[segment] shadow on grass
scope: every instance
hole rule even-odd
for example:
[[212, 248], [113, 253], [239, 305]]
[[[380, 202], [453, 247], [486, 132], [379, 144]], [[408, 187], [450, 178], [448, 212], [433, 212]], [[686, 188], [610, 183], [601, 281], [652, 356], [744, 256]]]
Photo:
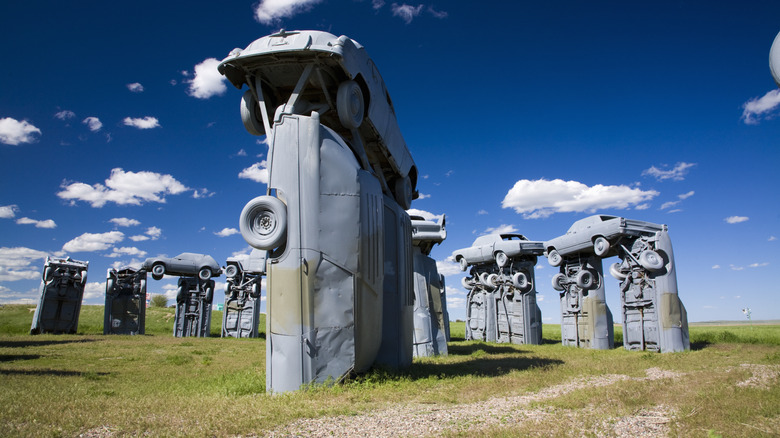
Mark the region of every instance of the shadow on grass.
[[33, 347], [74, 343], [96, 342], [96, 339], [64, 339], [62, 340], [6, 340], [0, 341], [0, 348], [18, 348]]
[[526, 352], [508, 345], [499, 345], [476, 342], [463, 345], [456, 345], [448, 344], [448, 355], [465, 355], [467, 356], [481, 350], [489, 354], [501, 354], [522, 353]]
[[111, 373], [103, 372], [95, 372], [91, 371], [85, 372], [64, 370], [42, 369], [0, 369], [0, 375], [19, 375], [42, 376], [73, 377], [82, 377], [93, 378], [101, 376], [107, 376]]
[[690, 347], [691, 351], [697, 351], [702, 350], [706, 348], [712, 343], [706, 340], [701, 340], [699, 341], [694, 341], [690, 342]]
[[37, 359], [43, 357], [40, 355], [0, 355], [0, 362], [10, 362], [20, 360], [32, 360]]
[[499, 358], [478, 358], [456, 363], [415, 363], [405, 374], [415, 379], [422, 379], [436, 376], [442, 378], [448, 378], [465, 376], [494, 377], [504, 375], [514, 371], [521, 371], [530, 369], [557, 366], [564, 364], [563, 360], [533, 357], [503, 357]]

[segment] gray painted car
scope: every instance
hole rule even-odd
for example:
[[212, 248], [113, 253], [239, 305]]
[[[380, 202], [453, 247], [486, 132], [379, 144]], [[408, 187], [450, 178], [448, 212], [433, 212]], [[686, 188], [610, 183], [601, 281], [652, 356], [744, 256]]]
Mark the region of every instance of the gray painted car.
[[221, 275], [221, 268], [214, 258], [208, 255], [193, 253], [183, 253], [173, 257], [157, 257], [147, 258], [141, 267], [151, 273], [153, 279], [160, 280], [165, 274], [181, 276], [196, 276], [204, 281]]
[[346, 36], [338, 36], [320, 31], [283, 31], [257, 39], [244, 49], [235, 49], [218, 65], [218, 70], [239, 90], [245, 84], [249, 86], [241, 101], [241, 115], [245, 128], [253, 135], [269, 134], [274, 123], [279, 122], [284, 114], [310, 115], [314, 110], [321, 116], [320, 122], [348, 141], [356, 156], [365, 167], [371, 165], [382, 183], [404, 209], [410, 209], [411, 201], [416, 197], [417, 169], [401, 133], [390, 97], [380, 73], [362, 45]]
[[85, 287], [87, 280], [88, 261], [80, 261], [69, 258], [47, 257], [44, 267], [40, 287], [40, 299], [34, 313], [30, 334], [53, 333], [64, 333], [75, 334], [77, 330], [80, 311]]
[[617, 255], [615, 248], [622, 239], [646, 235], [652, 235], [663, 229], [662, 225], [636, 220], [632, 220], [621, 217], [606, 215], [594, 215], [574, 222], [565, 235], [559, 236], [544, 243], [545, 252], [551, 265], [556, 267], [561, 265], [563, 261], [563, 256], [574, 253], [592, 253], [601, 258]]
[[491, 234], [478, 237], [474, 242], [471, 247], [459, 249], [453, 252], [453, 259], [460, 264], [461, 270], [465, 271], [469, 265], [472, 265], [496, 262], [499, 267], [505, 267], [511, 258], [526, 254], [530, 254], [542, 250], [543, 246], [542, 242], [535, 241], [531, 241], [521, 234]]

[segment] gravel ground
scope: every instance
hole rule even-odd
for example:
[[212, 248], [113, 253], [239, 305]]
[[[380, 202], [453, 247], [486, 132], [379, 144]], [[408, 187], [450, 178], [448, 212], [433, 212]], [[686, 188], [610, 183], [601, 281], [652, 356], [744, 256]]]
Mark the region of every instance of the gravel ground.
[[[564, 384], [553, 386], [534, 393], [516, 396], [495, 398], [480, 402], [443, 407], [420, 404], [406, 404], [355, 416], [340, 416], [298, 420], [268, 434], [269, 437], [392, 437], [438, 435], [446, 431], [456, 432], [482, 429], [488, 427], [541, 421], [554, 414], [558, 418], [563, 415], [576, 417], [587, 413], [580, 411], [563, 411], [546, 408], [527, 408], [531, 403], [560, 397], [580, 389], [612, 385], [619, 381], [633, 379], [628, 376], [615, 374], [577, 379]], [[620, 437], [654, 437], [667, 435], [669, 422], [673, 412], [661, 405], [651, 410], [643, 410], [632, 416], [607, 419], [592, 433]], [[653, 380], [679, 377], [683, 374], [652, 368], [647, 370], [647, 376], [636, 380]], [[571, 423], [576, 424], [576, 418], [572, 418]]]

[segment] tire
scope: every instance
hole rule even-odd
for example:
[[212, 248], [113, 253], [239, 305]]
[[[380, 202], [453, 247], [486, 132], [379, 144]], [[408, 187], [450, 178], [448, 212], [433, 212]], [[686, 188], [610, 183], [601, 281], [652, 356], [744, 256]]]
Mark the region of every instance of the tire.
[[85, 270], [81, 275], [80, 282], [82, 285], [86, 285], [87, 279], [87, 273]]
[[605, 238], [600, 236], [594, 240], [594, 244], [593, 246], [595, 254], [600, 257], [604, 257], [608, 253], [610, 249], [610, 245], [609, 241]]
[[563, 273], [559, 273], [555, 275], [554, 275], [552, 279], [552, 285], [554, 289], [558, 291], [562, 291], [565, 289], [564, 284], [567, 279], [566, 275], [562, 274]]
[[211, 278], [213, 273], [212, 273], [211, 269], [207, 267], [202, 267], [198, 272], [198, 278], [203, 281], [207, 281]]
[[53, 270], [51, 267], [47, 266], [44, 271], [43, 276], [43, 280], [45, 283], [50, 281], [52, 278], [53, 274]]
[[106, 284], [106, 294], [109, 295], [113, 295], [115, 286], [116, 283], [114, 278], [108, 278]]
[[286, 206], [280, 199], [270, 196], [261, 196], [253, 199], [246, 204], [241, 213], [239, 223], [242, 236], [249, 245], [255, 248], [263, 250], [272, 250], [279, 247], [286, 241], [287, 221], [287, 211]]
[[487, 276], [486, 283], [489, 287], [494, 288], [494, 289], [498, 287], [498, 282], [499, 278], [497, 274], [491, 274]]
[[257, 136], [261, 136], [265, 134], [265, 129], [262, 120], [258, 117], [259, 103], [250, 90], [247, 90], [241, 98], [240, 109], [241, 118], [245, 128], [250, 134]]
[[251, 297], [257, 299], [260, 297], [260, 286], [258, 283], [254, 283], [252, 286], [250, 294]]
[[509, 257], [503, 252], [501, 251], [497, 251], [494, 257], [497, 264], [500, 268], [506, 267], [509, 261]]
[[612, 264], [609, 269], [610, 274], [615, 278], [620, 281], [623, 281], [627, 276], [627, 274], [620, 271], [620, 267], [621, 263], [617, 262], [613, 264]]
[[177, 303], [181, 303], [185, 301], [186, 297], [186, 293], [183, 287], [179, 285], [177, 292], [176, 299]]
[[474, 286], [473, 282], [468, 277], [464, 277], [461, 279], [461, 283], [464, 288], [469, 290], [473, 288]]
[[461, 271], [466, 271], [468, 267], [468, 264], [464, 257], [460, 257], [458, 260], [458, 262], [460, 266]]
[[235, 265], [228, 265], [225, 269], [225, 274], [227, 278], [233, 278], [237, 276], [238, 274], [238, 267]]
[[562, 256], [558, 253], [558, 251], [553, 249], [549, 251], [547, 257], [548, 257], [548, 261], [551, 266], [556, 267], [560, 266], [562, 264], [563, 260]]
[[145, 295], [146, 293], [146, 279], [141, 279], [139, 283], [139, 290], [141, 294]]
[[344, 127], [350, 130], [358, 128], [362, 124], [365, 111], [364, 98], [359, 85], [355, 81], [349, 80], [339, 84], [337, 95], [337, 111], [339, 120]]
[[592, 272], [584, 269], [577, 273], [576, 278], [576, 282], [577, 286], [583, 289], [589, 289], [593, 287], [594, 283], [594, 277]]
[[646, 250], [641, 253], [639, 257], [639, 262], [642, 267], [650, 271], [655, 271], [661, 269], [664, 265], [664, 261], [662, 257], [656, 252], [651, 250]]
[[515, 288], [521, 291], [525, 292], [531, 289], [531, 284], [527, 275], [523, 272], [518, 272], [512, 275], [512, 282]]
[[213, 299], [213, 295], [214, 291], [212, 286], [208, 286], [205, 288], [205, 292], [206, 290], [204, 301], [209, 304], [212, 303]]
[[393, 189], [392, 189], [394, 198], [403, 209], [406, 210], [410, 209], [412, 200], [413, 192], [411, 181], [410, 177], [408, 175], [402, 178], [398, 178], [393, 181]]
[[152, 270], [151, 271], [154, 279], [158, 280], [162, 278], [165, 273], [165, 267], [163, 263], [157, 263], [152, 266]]
[[488, 278], [488, 274], [484, 272], [482, 273], [480, 273], [479, 276], [480, 283], [486, 286], [488, 285], [487, 281]]

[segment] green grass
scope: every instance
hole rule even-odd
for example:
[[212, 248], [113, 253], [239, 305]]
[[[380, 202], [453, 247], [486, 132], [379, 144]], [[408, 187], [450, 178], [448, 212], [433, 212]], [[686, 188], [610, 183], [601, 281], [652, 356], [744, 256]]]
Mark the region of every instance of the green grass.
[[[452, 323], [448, 356], [416, 359], [411, 369], [398, 373], [377, 369], [333, 387], [319, 386], [290, 394], [272, 395], [265, 394], [265, 339], [177, 338], [172, 337], [172, 309], [148, 309], [146, 336], [102, 336], [102, 306], [85, 306], [77, 335], [26, 335], [33, 315], [28, 306], [0, 306], [0, 436], [77, 436], [82, 434], [219, 436], [262, 435], [295, 419], [339, 415], [354, 415], [399, 404], [420, 403], [436, 409], [459, 410], [460, 404], [529, 393], [590, 376], [624, 375], [632, 377], [609, 386], [584, 388], [561, 397], [535, 402], [527, 408], [551, 413], [536, 422], [489, 427], [470, 431], [444, 433], [451, 436], [564, 436], [595, 435], [598, 423], [663, 405], [675, 412], [668, 426], [673, 436], [769, 436], [780, 433], [780, 386], [775, 378], [764, 388], [736, 385], [753, 374], [741, 364], [780, 365], [780, 325], [764, 326], [691, 327], [692, 352], [665, 354], [628, 352], [619, 347], [604, 352], [560, 346], [560, 326], [544, 325], [544, 345], [513, 345], [463, 341], [464, 323]], [[680, 379], [640, 380], [651, 367], [683, 374]], [[211, 332], [218, 336], [221, 318], [214, 317]]]

